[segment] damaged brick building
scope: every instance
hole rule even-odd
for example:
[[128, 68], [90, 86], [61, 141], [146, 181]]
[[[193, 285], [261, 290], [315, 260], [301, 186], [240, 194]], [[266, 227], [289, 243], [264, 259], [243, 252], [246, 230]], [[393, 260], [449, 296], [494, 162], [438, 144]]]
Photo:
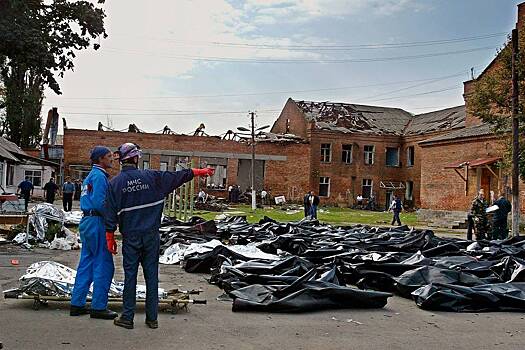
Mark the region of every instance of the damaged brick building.
[[[307, 190], [315, 190], [323, 199], [323, 203], [352, 206], [359, 194], [366, 198], [374, 195], [379, 208], [387, 207], [394, 193], [400, 195], [408, 206], [420, 206], [421, 150], [417, 142], [442, 134], [446, 131], [464, 126], [465, 110], [462, 106], [415, 116], [401, 109], [336, 103], [295, 101], [289, 98], [269, 133], [261, 133], [257, 138], [255, 176], [257, 190], [267, 189], [274, 195], [284, 195], [288, 200], [299, 201]], [[218, 168], [215, 177], [208, 180], [207, 187], [215, 191], [224, 191], [229, 185], [238, 184], [244, 191], [250, 185], [250, 145], [246, 140], [234, 141], [211, 136], [198, 136], [72, 129], [66, 129], [64, 133], [64, 165], [66, 174], [82, 178], [89, 170], [86, 153], [95, 145], [102, 144], [115, 148], [123, 142], [135, 142], [142, 147], [144, 154], [140, 166], [144, 168], [161, 169], [175, 169], [177, 165], [193, 160], [195, 165], [210, 165]]]
[[465, 107], [460, 106], [415, 116], [401, 109], [340, 103], [296, 101], [289, 99], [271, 130], [274, 133], [293, 134], [308, 140], [310, 172], [307, 176], [311, 188], [319, 192], [328, 202], [352, 205], [359, 194], [368, 199], [373, 194], [380, 209], [388, 206], [394, 193], [402, 197], [407, 206], [419, 207], [421, 202], [421, 152], [420, 141], [441, 135], [451, 130], [464, 127], [465, 119]]
[[[251, 184], [251, 147], [246, 140], [228, 140], [220, 137], [200, 135], [191, 136], [168, 133], [164, 134], [136, 132], [126, 132], [74, 129], [69, 128], [64, 130], [64, 172], [76, 178], [84, 178], [89, 171], [88, 152], [96, 145], [105, 145], [115, 150], [122, 143], [133, 142], [139, 145], [144, 153], [139, 167], [161, 170], [174, 170], [179, 166], [188, 166], [192, 160], [195, 166], [211, 166], [217, 169], [215, 175], [197, 186], [205, 186], [218, 195], [227, 196], [226, 190], [229, 185], [237, 184], [245, 191]], [[267, 134], [258, 135], [256, 146], [255, 185], [257, 190], [268, 189], [275, 195], [285, 195], [287, 199], [298, 200], [309, 186], [307, 178], [295, 175], [308, 172], [309, 149], [303, 140], [298, 137]], [[282, 171], [286, 167], [289, 171]]]
[[[477, 83], [482, 79], [495, 73], [503, 63], [499, 53], [479, 76], [475, 79], [464, 82], [464, 97], [466, 108], [466, 118], [465, 127], [437, 137], [426, 140], [420, 144], [423, 153], [421, 169], [422, 187], [421, 197], [422, 219], [429, 219], [442, 217], [446, 220], [454, 216], [463, 219], [465, 211], [469, 209], [473, 198], [479, 189], [483, 188], [488, 197], [492, 190], [497, 197], [499, 191], [504, 191], [509, 196], [511, 188], [509, 169], [502, 169], [500, 162], [504, 156], [509, 135], [496, 135], [491, 126], [481, 121], [477, 116], [472, 113], [471, 102], [471, 97], [475, 91]], [[516, 27], [521, 32], [525, 31], [525, 3], [520, 3], [518, 7], [518, 13]], [[525, 213], [525, 185], [520, 182], [520, 212]], [[524, 52], [522, 46], [519, 51]], [[510, 76], [508, 80], [510, 87]]]

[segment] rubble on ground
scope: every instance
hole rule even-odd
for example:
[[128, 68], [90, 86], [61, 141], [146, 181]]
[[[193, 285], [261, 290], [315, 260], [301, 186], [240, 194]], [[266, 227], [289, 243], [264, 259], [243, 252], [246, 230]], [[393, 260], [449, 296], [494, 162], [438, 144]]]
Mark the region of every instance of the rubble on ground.
[[11, 241], [27, 248], [34, 246], [51, 249], [66, 250], [79, 249], [81, 244], [78, 235], [74, 232], [68, 229], [65, 225], [74, 226], [78, 225], [82, 217], [82, 212], [78, 211], [66, 212], [48, 203], [39, 203], [29, 210], [29, 220], [30, 226], [29, 237], [26, 238], [27, 233], [25, 227], [16, 227], [16, 235]]

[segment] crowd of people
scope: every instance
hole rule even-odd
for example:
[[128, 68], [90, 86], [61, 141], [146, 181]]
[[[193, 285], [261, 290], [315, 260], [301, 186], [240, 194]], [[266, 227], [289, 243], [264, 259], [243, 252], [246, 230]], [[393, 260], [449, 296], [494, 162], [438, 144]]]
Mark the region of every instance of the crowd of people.
[[[80, 200], [82, 180], [78, 179], [72, 181], [71, 177], [67, 176], [61, 188], [56, 184], [55, 180], [52, 176], [43, 188], [43, 198], [46, 203], [54, 204], [55, 199], [57, 194], [62, 195], [62, 202], [64, 211], [70, 212], [72, 209], [73, 200]], [[28, 209], [28, 205], [34, 194], [34, 186], [29, 177], [27, 177], [18, 185], [17, 194], [20, 194], [24, 202], [24, 208], [26, 212]]]

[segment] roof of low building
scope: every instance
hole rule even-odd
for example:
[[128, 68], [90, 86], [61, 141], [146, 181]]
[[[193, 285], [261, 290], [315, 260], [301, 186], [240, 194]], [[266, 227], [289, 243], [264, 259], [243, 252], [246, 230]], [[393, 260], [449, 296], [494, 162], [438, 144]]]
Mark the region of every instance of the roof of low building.
[[0, 158], [17, 163], [26, 162], [30, 162], [39, 164], [43, 164], [55, 167], [59, 167], [59, 164], [46, 160], [35, 157], [29, 155], [14, 143], [10, 141], [3, 137], [0, 137]]
[[494, 133], [492, 126], [489, 124], [478, 124], [480, 125], [471, 126], [455, 130], [449, 133], [431, 138], [418, 143], [423, 144], [427, 144], [437, 142], [447, 141], [460, 139], [467, 138], [471, 138], [483, 136], [493, 135]]

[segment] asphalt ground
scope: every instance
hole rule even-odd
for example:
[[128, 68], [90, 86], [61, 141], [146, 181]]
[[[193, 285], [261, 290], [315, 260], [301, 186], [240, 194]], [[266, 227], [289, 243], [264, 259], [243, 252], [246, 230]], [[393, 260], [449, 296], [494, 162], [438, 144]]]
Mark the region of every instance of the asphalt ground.
[[[215, 300], [222, 290], [207, 283], [203, 274], [188, 274], [177, 265], [170, 266], [160, 265], [160, 286], [164, 288], [202, 289], [203, 293], [198, 297], [209, 300], [207, 305], [191, 305], [187, 312], [182, 311], [176, 314], [165, 312], [159, 313], [159, 330], [148, 329], [144, 323], [144, 307], [139, 305], [135, 319], [135, 329], [128, 330], [114, 326], [111, 321], [91, 319], [87, 316], [69, 317], [69, 303], [55, 302], [37, 311], [32, 309], [32, 301], [24, 300], [0, 299], [0, 341], [5, 349], [180, 349], [417, 349], [523, 349], [525, 342], [525, 313], [453, 313], [431, 312], [419, 309], [413, 301], [395, 296], [390, 298], [385, 308], [371, 310], [347, 309], [297, 314], [257, 313], [232, 313], [230, 303]], [[0, 249], [0, 289], [4, 290], [18, 286], [18, 279], [31, 263], [44, 260], [54, 260], [76, 269], [80, 251], [53, 251], [42, 249], [28, 251], [13, 245], [2, 245]], [[121, 254], [115, 257], [115, 279], [123, 280], [122, 259]], [[120, 304], [110, 304], [111, 309], [120, 312]], [[11, 265], [11, 259], [19, 259], [19, 266]], [[141, 274], [139, 283], [144, 283]]]

